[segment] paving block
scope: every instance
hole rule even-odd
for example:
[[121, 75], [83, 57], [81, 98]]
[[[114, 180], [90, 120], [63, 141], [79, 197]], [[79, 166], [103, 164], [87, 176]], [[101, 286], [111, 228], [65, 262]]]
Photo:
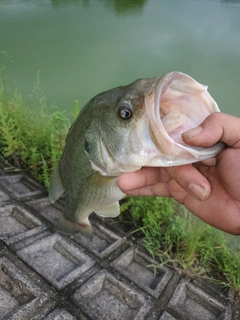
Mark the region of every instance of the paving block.
[[114, 251], [121, 246], [124, 241], [124, 239], [123, 239], [108, 229], [101, 225], [97, 223], [93, 228], [93, 235], [92, 239], [88, 239], [81, 234], [79, 233], [74, 235], [73, 238], [75, 241], [85, 247], [92, 252], [97, 256], [102, 259], [109, 255]]
[[210, 295], [214, 296], [218, 296], [225, 299], [229, 299], [232, 300], [231, 292], [231, 288], [224, 286], [224, 285], [208, 281], [207, 279], [198, 277], [195, 279], [193, 279], [192, 284], [195, 285]]
[[23, 174], [17, 174], [15, 175], [4, 175], [0, 177], [0, 184], [3, 189], [12, 197], [15, 199], [20, 200], [25, 200], [30, 199], [34, 196], [39, 195], [45, 193], [45, 190], [41, 188], [41, 186], [31, 179], [25, 175]]
[[44, 292], [37, 286], [33, 283], [11, 262], [5, 257], [1, 257], [0, 260], [0, 319], [8, 320], [13, 319], [20, 320], [24, 320], [29, 319], [40, 311], [42, 306], [46, 303], [49, 298], [47, 294]]
[[37, 241], [30, 245], [16, 252], [23, 260], [59, 290], [63, 288], [74, 280], [79, 277], [92, 267], [96, 262], [88, 256], [69, 241], [67, 241], [61, 236], [56, 233], [47, 237]]
[[58, 309], [56, 309], [45, 318], [45, 320], [73, 320], [77, 318], [74, 317], [68, 312], [64, 309], [56, 308]]
[[192, 320], [192, 319], [197, 320], [216, 320], [214, 319], [222, 320], [226, 320], [231, 319], [231, 311], [227, 305], [225, 305], [216, 299], [197, 287], [183, 279], [177, 286], [167, 306], [172, 309], [174, 314], [178, 315], [177, 319]]
[[[162, 266], [158, 268], [158, 263], [134, 247], [130, 247], [111, 263], [111, 265], [125, 276], [154, 297], [158, 298], [166, 287], [168, 283], [171, 279], [173, 274], [167, 267]], [[152, 266], [155, 266], [154, 269]], [[149, 266], [151, 265], [151, 269]]]
[[127, 217], [126, 221], [118, 218], [103, 218], [97, 215], [96, 214], [95, 219], [98, 220], [102, 225], [109, 226], [110, 226], [111, 230], [122, 237], [128, 238], [129, 237], [133, 238], [132, 237], [132, 233], [135, 229], [133, 224], [132, 223], [128, 223], [130, 222]]
[[160, 318], [157, 319], [160, 320], [179, 320], [177, 319], [170, 315], [171, 314], [166, 311], [164, 311]]
[[31, 207], [35, 210], [43, 217], [48, 221], [53, 224], [55, 225], [59, 219], [61, 211], [62, 208], [58, 205], [57, 204], [52, 205], [48, 197], [44, 198], [43, 198], [30, 201], [26, 203], [27, 205]]
[[75, 292], [71, 297], [74, 303], [90, 317], [95, 320], [131, 320], [143, 320], [152, 305], [144, 298], [144, 296], [134, 290], [130, 287], [116, 279], [112, 274], [105, 270], [102, 270], [96, 274], [85, 283], [78, 289]]
[[0, 208], [0, 239], [4, 241], [8, 245], [18, 242], [26, 238], [39, 233], [46, 229], [46, 227], [41, 221], [20, 205], [16, 204], [17, 205], [7, 205]]
[[2, 203], [10, 199], [10, 198], [6, 193], [1, 190], [0, 191], [0, 202], [2, 206]]

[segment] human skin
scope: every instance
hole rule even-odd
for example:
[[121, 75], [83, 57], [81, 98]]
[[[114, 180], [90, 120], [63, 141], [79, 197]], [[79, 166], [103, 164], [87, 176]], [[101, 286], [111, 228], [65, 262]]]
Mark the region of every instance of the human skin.
[[240, 118], [235, 117], [224, 113], [213, 113], [198, 127], [183, 133], [182, 137], [185, 143], [194, 146], [209, 147], [219, 141], [223, 141], [228, 147], [215, 157], [204, 162], [173, 167], [163, 168], [144, 167], [137, 171], [132, 173], [123, 173], [117, 180], [118, 185], [123, 192], [130, 195], [141, 196], [160, 196], [171, 197], [183, 204], [194, 214], [207, 223], [226, 232], [238, 235], [240, 234]]

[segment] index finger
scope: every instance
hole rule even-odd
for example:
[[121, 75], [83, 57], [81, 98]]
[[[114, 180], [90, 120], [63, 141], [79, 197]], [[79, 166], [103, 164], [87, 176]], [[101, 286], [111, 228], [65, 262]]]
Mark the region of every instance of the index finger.
[[117, 183], [119, 187], [124, 193], [129, 194], [139, 194], [139, 190], [141, 189], [141, 195], [168, 196], [173, 196], [171, 192], [171, 188], [169, 182], [172, 180], [176, 181], [178, 185], [196, 198], [201, 201], [209, 197], [210, 191], [210, 186], [206, 178], [193, 166], [193, 165], [189, 164], [180, 166], [164, 168], [144, 167], [137, 171], [132, 173], [124, 173], [118, 178]]
[[134, 172], [124, 173], [119, 176], [117, 180], [117, 183], [119, 187], [124, 193], [128, 193], [128, 191], [133, 190], [147, 186], [153, 185], [159, 182], [159, 181], [166, 182], [170, 180], [170, 176], [169, 175], [164, 169], [165, 168], [149, 167], [142, 167], [141, 169]]

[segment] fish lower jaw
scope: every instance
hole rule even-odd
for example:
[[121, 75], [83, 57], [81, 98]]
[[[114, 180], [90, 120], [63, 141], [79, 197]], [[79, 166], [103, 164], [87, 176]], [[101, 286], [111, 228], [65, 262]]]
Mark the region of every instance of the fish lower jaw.
[[178, 154], [167, 154], [169, 155], [162, 154], [155, 157], [149, 161], [149, 163], [145, 166], [154, 167], [168, 167], [188, 164], [197, 162], [205, 160], [214, 157], [224, 149], [225, 149], [226, 145], [222, 142], [218, 142], [218, 143], [211, 147], [207, 148], [195, 147], [195, 148], [187, 146], [179, 145], [179, 150]]

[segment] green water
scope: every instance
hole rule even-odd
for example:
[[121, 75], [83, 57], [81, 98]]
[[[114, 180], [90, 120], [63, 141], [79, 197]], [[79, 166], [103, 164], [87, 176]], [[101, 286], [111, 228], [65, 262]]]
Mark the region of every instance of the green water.
[[[200, 82], [209, 86], [209, 91], [218, 103], [222, 111], [240, 116], [240, 1], [201, 0], [58, 0], [0, 0], [0, 51], [4, 51], [13, 58], [8, 60], [6, 75], [9, 88], [18, 88], [26, 97], [30, 94], [38, 71], [40, 70], [41, 82], [49, 102], [55, 101], [60, 108], [69, 112], [73, 110], [74, 100], [78, 99], [81, 106], [98, 93], [116, 86], [129, 83], [137, 78], [150, 77], [175, 70], [185, 72]], [[0, 53], [0, 67], [7, 61]]]

